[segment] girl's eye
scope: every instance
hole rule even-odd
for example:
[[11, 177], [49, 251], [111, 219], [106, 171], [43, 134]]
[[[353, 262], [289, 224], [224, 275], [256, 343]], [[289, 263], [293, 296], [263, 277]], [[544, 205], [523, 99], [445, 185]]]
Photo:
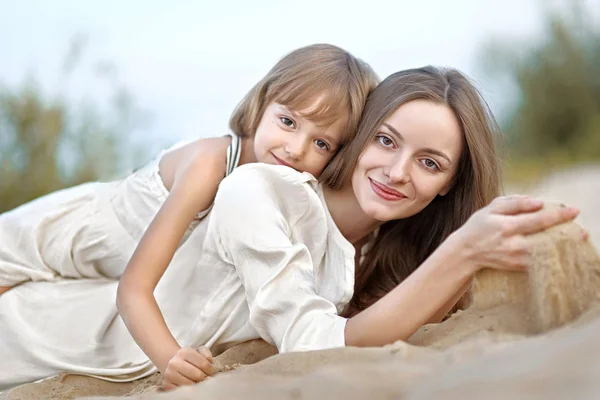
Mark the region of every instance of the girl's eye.
[[434, 170], [440, 170], [439, 166], [431, 159], [424, 159], [423, 162], [426, 168]]
[[379, 143], [385, 147], [389, 147], [393, 146], [393, 141], [388, 137], [384, 135], [380, 135], [376, 136], [376, 138]]
[[319, 148], [325, 150], [329, 150], [329, 145], [325, 142], [322, 140], [318, 139], [314, 141], [314, 142]]
[[286, 117], [280, 117], [281, 122], [286, 126], [290, 128], [294, 128], [295, 126], [295, 125], [294, 121]]

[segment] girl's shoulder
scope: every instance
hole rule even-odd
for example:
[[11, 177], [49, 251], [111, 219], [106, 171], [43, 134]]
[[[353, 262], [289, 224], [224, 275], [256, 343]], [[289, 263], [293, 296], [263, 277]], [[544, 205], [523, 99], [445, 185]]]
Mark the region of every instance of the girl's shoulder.
[[307, 172], [300, 172], [286, 166], [261, 163], [256, 162], [242, 165], [237, 168], [224, 180], [222, 184], [249, 187], [259, 187], [264, 189], [273, 194], [282, 195], [289, 198], [290, 192], [305, 191], [316, 192], [318, 185], [318, 181], [313, 175]]
[[199, 174], [209, 171], [218, 176], [225, 176], [227, 167], [227, 158], [228, 148], [232, 140], [230, 136], [224, 136], [220, 137], [204, 138], [185, 142], [179, 142], [164, 151], [159, 158], [158, 163], [160, 175], [167, 189], [171, 188], [175, 180], [185, 171], [194, 171]]
[[215, 204], [226, 204], [228, 208], [232, 207], [251, 212], [270, 210], [274, 212], [278, 212], [292, 224], [301, 217], [315, 214], [319, 216], [323, 215], [323, 205], [318, 194], [318, 181], [309, 173], [296, 171], [286, 166], [257, 163], [248, 163], [237, 168], [221, 182], [215, 200]]

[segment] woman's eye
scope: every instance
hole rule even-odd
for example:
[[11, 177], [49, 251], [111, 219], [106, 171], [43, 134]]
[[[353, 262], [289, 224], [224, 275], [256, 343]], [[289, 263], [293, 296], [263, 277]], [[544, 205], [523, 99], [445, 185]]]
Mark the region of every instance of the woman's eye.
[[320, 149], [329, 150], [329, 145], [325, 142], [322, 140], [317, 139], [316, 141], [315, 139], [315, 143]]
[[388, 137], [383, 135], [376, 136], [379, 143], [386, 147], [389, 147], [393, 145], [393, 141]]
[[280, 117], [281, 122], [286, 126], [294, 129], [295, 125], [294, 121], [286, 117]]
[[425, 159], [424, 161], [423, 159], [423, 163], [427, 168], [431, 169], [435, 169], [440, 170], [436, 162], [431, 159]]

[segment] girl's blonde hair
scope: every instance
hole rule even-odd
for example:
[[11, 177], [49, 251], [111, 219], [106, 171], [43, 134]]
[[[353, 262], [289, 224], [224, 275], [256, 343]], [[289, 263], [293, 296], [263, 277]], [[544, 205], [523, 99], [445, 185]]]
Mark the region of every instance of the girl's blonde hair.
[[367, 307], [394, 288], [411, 273], [454, 231], [464, 224], [470, 215], [499, 195], [501, 188], [501, 175], [500, 160], [497, 150], [497, 142], [501, 137], [497, 124], [487, 104], [476, 88], [465, 76], [455, 69], [443, 69], [429, 66], [395, 73], [384, 80], [369, 97], [356, 135], [333, 159], [321, 177], [323, 183], [334, 189], [348, 183], [363, 151], [373, 140], [383, 122], [402, 105], [416, 99], [422, 99], [446, 105], [452, 109], [461, 125], [464, 142], [458, 169], [451, 190], [444, 196], [437, 196], [424, 210], [408, 218], [388, 222], [382, 225], [373, 244], [356, 270], [355, 294], [344, 315], [350, 316]]
[[300, 48], [283, 57], [247, 94], [233, 112], [229, 124], [232, 131], [240, 137], [253, 137], [267, 105], [275, 102], [291, 108], [321, 126], [328, 126], [340, 119], [344, 121], [344, 137], [347, 141], [356, 131], [368, 94], [375, 88], [379, 81], [378, 77], [369, 65], [339, 47], [327, 44], [315, 44]]

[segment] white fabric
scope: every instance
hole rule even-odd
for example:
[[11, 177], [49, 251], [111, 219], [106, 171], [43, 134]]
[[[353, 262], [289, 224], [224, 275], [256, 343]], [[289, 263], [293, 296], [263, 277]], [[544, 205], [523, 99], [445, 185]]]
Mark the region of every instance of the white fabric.
[[[211, 346], [218, 343], [247, 340], [260, 337], [277, 346], [280, 352], [310, 350], [344, 346], [345, 319], [338, 316], [352, 296], [354, 281], [354, 248], [340, 233], [328, 212], [322, 196], [321, 188], [309, 173], [301, 174], [287, 167], [258, 164], [249, 164], [238, 168], [232, 175], [221, 183], [211, 215], [200, 264], [211, 269], [197, 268], [194, 273], [199, 274], [196, 305], [202, 303], [204, 298], [212, 298], [208, 312], [206, 306], [199, 314], [188, 335], [188, 343], [193, 346], [204, 344]], [[213, 279], [205, 279], [207, 272]]]
[[[278, 347], [281, 352], [308, 350], [343, 346], [346, 320], [337, 315], [351, 299], [354, 282], [354, 247], [344, 239], [328, 213], [320, 188], [310, 174], [301, 174], [287, 167], [258, 164], [249, 164], [239, 168], [222, 182], [212, 211], [191, 233], [189, 238], [180, 248], [154, 293], [168, 326], [179, 343], [184, 346], [232, 344], [261, 337]], [[0, 389], [67, 371], [118, 381], [128, 381], [154, 373], [156, 369], [134, 342], [117, 312], [115, 304], [117, 281], [97, 280], [63, 280], [51, 282], [28, 282], [12, 289], [0, 297]]]
[[[46, 195], [0, 215], [0, 286], [12, 286], [25, 281], [53, 280], [63, 278], [95, 278], [116, 279], [120, 277], [141, 237], [168, 196], [168, 192], [159, 174], [158, 164], [163, 154], [185, 143], [181, 142], [164, 151], [149, 164], [120, 181], [87, 183]], [[239, 164], [240, 139], [232, 134], [232, 141], [227, 152], [227, 163], [226, 176]], [[209, 210], [200, 212], [183, 237], [185, 241], [193, 229]]]

